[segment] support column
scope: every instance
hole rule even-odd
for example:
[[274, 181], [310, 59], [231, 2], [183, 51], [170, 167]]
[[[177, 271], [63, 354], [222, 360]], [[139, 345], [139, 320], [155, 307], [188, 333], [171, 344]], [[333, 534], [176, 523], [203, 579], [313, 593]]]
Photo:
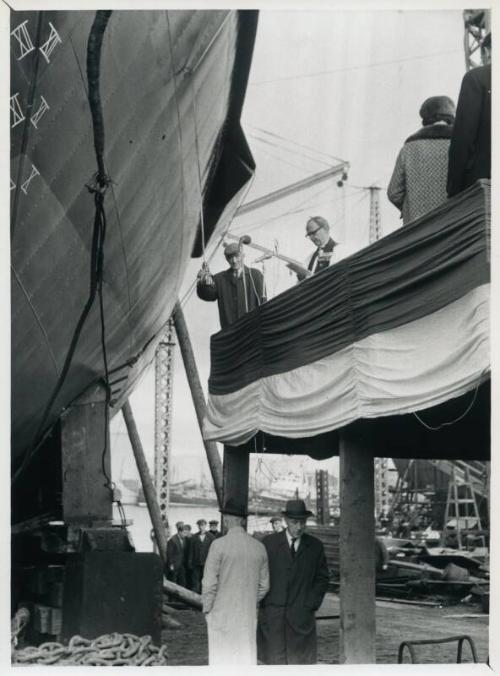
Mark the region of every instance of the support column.
[[109, 431], [105, 415], [106, 406], [105, 387], [100, 384], [91, 388], [68, 408], [61, 417], [62, 488], [63, 520], [69, 524], [94, 524], [112, 521], [112, 493], [106, 485], [107, 481], [103, 469], [109, 478], [111, 474]]
[[340, 442], [340, 576], [340, 664], [372, 664], [376, 662], [375, 583], [375, 535], [374, 512], [374, 468], [373, 455], [365, 443], [344, 432]]
[[228, 500], [233, 500], [238, 504], [248, 507], [249, 482], [249, 464], [250, 454], [247, 446], [238, 447], [224, 446], [223, 471], [223, 505], [227, 504]]

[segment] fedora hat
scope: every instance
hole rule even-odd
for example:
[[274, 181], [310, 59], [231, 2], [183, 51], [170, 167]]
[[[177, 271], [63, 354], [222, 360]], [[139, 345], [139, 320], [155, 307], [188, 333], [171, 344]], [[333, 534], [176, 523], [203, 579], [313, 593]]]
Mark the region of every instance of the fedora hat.
[[286, 502], [285, 510], [282, 511], [282, 514], [291, 518], [298, 518], [296, 519], [307, 518], [314, 515], [312, 511], [308, 510], [307, 511], [304, 500], [290, 500]]
[[225, 503], [221, 510], [220, 510], [223, 515], [229, 515], [241, 517], [248, 517], [248, 511], [245, 505], [240, 503], [230, 497]]

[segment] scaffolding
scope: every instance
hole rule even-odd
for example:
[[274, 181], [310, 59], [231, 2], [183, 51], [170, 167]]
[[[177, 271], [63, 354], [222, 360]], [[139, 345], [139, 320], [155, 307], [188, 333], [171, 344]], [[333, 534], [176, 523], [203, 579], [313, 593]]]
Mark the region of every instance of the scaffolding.
[[485, 64], [485, 57], [484, 42], [486, 37], [490, 32], [491, 19], [490, 16], [490, 10], [480, 9], [481, 10], [464, 10], [463, 14], [464, 24], [464, 46], [466, 70]]
[[172, 404], [173, 395], [174, 339], [174, 330], [173, 321], [171, 318], [156, 350], [155, 357], [155, 488], [162, 518], [166, 526], [168, 526], [169, 482], [171, 438]]

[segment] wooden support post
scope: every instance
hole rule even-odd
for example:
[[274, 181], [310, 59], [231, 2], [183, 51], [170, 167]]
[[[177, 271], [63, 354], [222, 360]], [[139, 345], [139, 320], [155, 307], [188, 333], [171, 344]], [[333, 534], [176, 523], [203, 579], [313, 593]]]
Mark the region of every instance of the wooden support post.
[[247, 446], [238, 447], [224, 446], [223, 475], [223, 505], [227, 504], [228, 500], [234, 501], [238, 504], [243, 506], [248, 507], [249, 480], [249, 464], [250, 454]]
[[167, 561], [166, 557], [167, 538], [164, 521], [163, 521], [154, 485], [149, 470], [135, 422], [131, 407], [128, 400], [123, 404], [122, 411], [139, 473], [144, 494], [161, 560], [165, 566]]
[[[103, 472], [103, 464], [108, 478], [111, 474], [110, 461], [109, 430], [106, 426], [105, 410], [106, 406], [105, 387], [101, 384], [91, 388], [71, 405], [61, 416], [62, 495], [63, 518], [66, 523], [86, 525], [111, 522], [112, 518], [112, 495]], [[107, 451], [104, 455], [106, 436], [107, 438]]]
[[372, 664], [376, 662], [375, 585], [375, 535], [374, 512], [374, 459], [369, 447], [345, 432], [340, 441], [339, 457], [340, 461], [340, 624], [340, 664]]
[[[164, 566], [167, 562], [166, 553], [167, 540], [164, 523], [153, 482], [149, 470], [130, 405], [127, 400], [121, 409], [127, 428], [139, 473], [158, 548], [160, 557]], [[201, 596], [164, 578], [163, 587], [166, 592], [178, 599], [197, 609], [201, 609], [202, 605]]]
[[[188, 381], [200, 429], [203, 435], [202, 427], [204, 419], [206, 415], [206, 403], [199, 376], [188, 330], [183, 311], [178, 302], [174, 308], [173, 316], [174, 324]], [[221, 508], [223, 496], [223, 489], [222, 466], [216, 442], [203, 440], [210, 469], [219, 506]]]

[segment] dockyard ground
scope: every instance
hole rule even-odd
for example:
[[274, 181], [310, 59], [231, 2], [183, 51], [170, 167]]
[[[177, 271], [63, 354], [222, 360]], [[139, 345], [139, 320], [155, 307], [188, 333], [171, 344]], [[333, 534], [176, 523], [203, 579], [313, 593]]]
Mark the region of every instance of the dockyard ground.
[[[398, 650], [401, 641], [445, 638], [465, 634], [471, 637], [475, 644], [479, 662], [486, 663], [488, 656], [488, 614], [481, 614], [481, 609], [463, 604], [444, 607], [425, 607], [404, 605], [392, 602], [377, 601], [376, 619], [377, 623], [377, 664], [397, 664]], [[179, 629], [163, 631], [162, 640], [168, 644], [169, 665], [208, 665], [208, 650], [206, 624], [201, 612], [189, 609], [176, 611], [175, 618], [184, 625]], [[339, 664], [339, 619], [317, 621], [318, 641], [318, 664]], [[419, 663], [431, 663], [452, 664], [456, 662], [457, 643], [439, 645], [419, 646], [415, 648]], [[339, 596], [328, 592], [316, 616], [340, 615]], [[464, 643], [463, 662], [472, 662], [468, 646]], [[479, 615], [477, 617], [453, 617], [457, 615]], [[404, 660], [408, 662], [408, 651]]]

